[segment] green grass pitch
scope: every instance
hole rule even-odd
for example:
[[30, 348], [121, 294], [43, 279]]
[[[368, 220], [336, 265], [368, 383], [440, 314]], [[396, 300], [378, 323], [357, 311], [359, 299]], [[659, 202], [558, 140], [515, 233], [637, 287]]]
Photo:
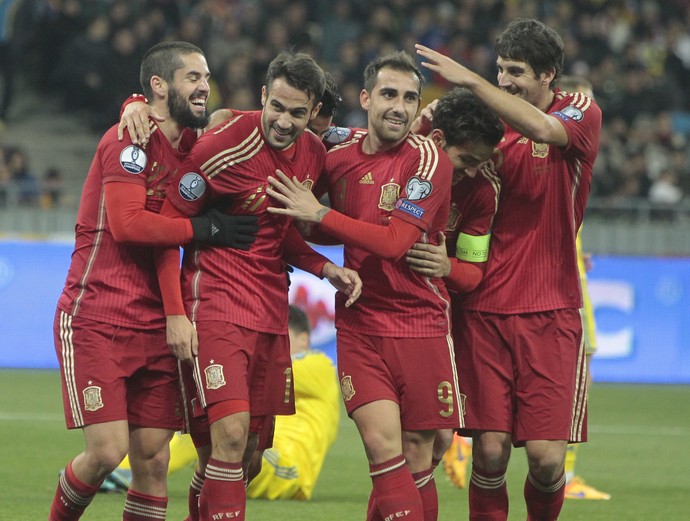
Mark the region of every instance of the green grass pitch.
[[[576, 471], [591, 484], [613, 495], [610, 501], [567, 500], [559, 519], [566, 521], [684, 521], [690, 518], [690, 386], [663, 386], [595, 384], [590, 395], [590, 442], [580, 448]], [[57, 481], [58, 470], [82, 449], [81, 432], [67, 432], [64, 426], [58, 373], [53, 371], [0, 370], [0, 520], [33, 521], [46, 519]], [[338, 439], [328, 456], [312, 502], [276, 502], [249, 500], [247, 512], [248, 521], [280, 520], [319, 521], [364, 520], [370, 484], [363, 450], [353, 423], [343, 414]], [[457, 521], [467, 519], [467, 491], [454, 489], [446, 480], [442, 470], [438, 469], [436, 475], [440, 506], [439, 521]], [[522, 498], [522, 490], [526, 469], [523, 451], [514, 449], [508, 475], [511, 520], [524, 520], [526, 516]], [[99, 494], [81, 519], [87, 521], [116, 521], [121, 519], [124, 494]], [[182, 521], [186, 514], [186, 495], [192, 469], [170, 475], [168, 520]]]

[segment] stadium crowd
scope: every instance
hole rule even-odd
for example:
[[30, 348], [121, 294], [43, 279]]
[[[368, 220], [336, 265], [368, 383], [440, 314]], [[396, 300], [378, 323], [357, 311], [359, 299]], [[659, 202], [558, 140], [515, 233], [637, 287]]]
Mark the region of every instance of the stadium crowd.
[[[411, 0], [342, 0], [334, 3], [315, 0], [265, 0], [260, 2], [236, 0], [90, 0], [15, 0], [4, 3], [0, 15], [0, 44], [4, 93], [0, 118], [21, 116], [12, 112], [11, 99], [20, 74], [43, 94], [58, 93], [65, 111], [81, 112], [95, 132], [101, 132], [115, 121], [122, 100], [138, 89], [138, 68], [143, 52], [158, 40], [177, 39], [194, 43], [206, 51], [213, 79], [211, 109], [222, 107], [248, 109], [260, 106], [258, 96], [268, 62], [281, 50], [290, 47], [309, 53], [336, 77], [344, 101], [335, 123], [360, 128], [366, 121], [358, 100], [361, 70], [372, 57], [399, 48], [411, 51], [417, 42], [437, 49], [495, 81], [495, 60], [493, 45], [497, 33], [511, 18], [536, 17], [563, 34], [567, 50], [564, 72], [589, 78], [604, 115], [601, 147], [594, 174], [592, 196], [626, 204], [645, 198], [654, 203], [674, 205], [690, 193], [690, 161], [687, 144], [690, 127], [690, 10], [687, 0], [650, 1], [478, 0], [415, 2]], [[445, 92], [449, 86], [429, 71], [425, 102]], [[0, 187], [7, 182], [7, 150], [0, 154]]]

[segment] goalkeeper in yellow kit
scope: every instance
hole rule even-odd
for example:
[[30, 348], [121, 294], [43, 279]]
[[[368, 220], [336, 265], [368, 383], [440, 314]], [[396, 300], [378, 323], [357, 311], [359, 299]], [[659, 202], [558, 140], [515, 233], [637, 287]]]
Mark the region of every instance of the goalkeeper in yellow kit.
[[[300, 308], [291, 305], [289, 312], [289, 332], [294, 382], [296, 415], [276, 417], [273, 445], [263, 453], [261, 471], [251, 482], [247, 489], [247, 497], [271, 499], [307, 499], [311, 498], [327, 452], [336, 439], [340, 409], [340, 391], [333, 362], [322, 352], [310, 349], [310, 338], [311, 330], [308, 317]], [[168, 473], [187, 467], [193, 468], [197, 460], [197, 454], [189, 435], [177, 434], [170, 443], [170, 460]], [[127, 489], [129, 463], [126, 458], [121, 466], [107, 478], [102, 490]]]

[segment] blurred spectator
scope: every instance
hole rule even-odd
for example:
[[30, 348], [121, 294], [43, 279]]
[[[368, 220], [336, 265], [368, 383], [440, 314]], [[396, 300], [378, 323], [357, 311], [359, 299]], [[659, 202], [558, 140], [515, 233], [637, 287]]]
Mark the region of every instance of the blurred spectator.
[[60, 170], [52, 166], [51, 168], [47, 169], [43, 177], [41, 191], [42, 191], [40, 203], [42, 208], [54, 208], [59, 206], [62, 200], [63, 184], [62, 176]]
[[[494, 82], [496, 75], [494, 44], [498, 30], [515, 17], [537, 17], [557, 29], [566, 41], [567, 52], [563, 73], [588, 76], [604, 116], [601, 145], [592, 183], [592, 196], [617, 200], [645, 200], [649, 188], [666, 168], [675, 172], [683, 194], [690, 190], [690, 161], [687, 148], [690, 124], [680, 127], [679, 122], [690, 121], [690, 11], [687, 0], [666, 1], [534, 0], [425, 0], [341, 0], [334, 2], [311, 0], [91, 0], [0, 0], [0, 58], [2, 79], [7, 82], [5, 51], [10, 6], [21, 6], [20, 25], [31, 19], [32, 26], [20, 32], [27, 48], [21, 60], [34, 85], [45, 92], [59, 92], [67, 110], [84, 109], [93, 127], [101, 130], [115, 120], [121, 101], [138, 89], [138, 66], [141, 50], [162, 39], [183, 39], [204, 48], [215, 82], [209, 107], [256, 108], [267, 63], [281, 50], [291, 47], [313, 54], [340, 84], [344, 101], [334, 123], [359, 128], [367, 121], [358, 103], [364, 65], [371, 57], [393, 48], [413, 52], [413, 43], [422, 42], [442, 51]], [[449, 86], [427, 71], [426, 102], [445, 93]]]
[[28, 158], [24, 150], [18, 147], [10, 147], [6, 153], [6, 162], [10, 177], [10, 186], [16, 193], [16, 200], [19, 205], [26, 206], [33, 206], [38, 204], [40, 193], [38, 181], [35, 175], [29, 168], [29, 163]]

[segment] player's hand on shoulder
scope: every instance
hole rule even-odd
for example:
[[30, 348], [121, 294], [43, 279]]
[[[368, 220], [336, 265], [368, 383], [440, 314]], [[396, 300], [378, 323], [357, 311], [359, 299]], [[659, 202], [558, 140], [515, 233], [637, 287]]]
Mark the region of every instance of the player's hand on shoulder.
[[132, 96], [126, 101], [123, 109], [118, 127], [118, 139], [122, 140], [124, 136], [124, 130], [126, 129], [131, 139], [132, 143], [144, 146], [147, 144], [150, 137], [150, 124], [149, 117], [158, 122], [165, 121], [165, 117], [160, 115], [150, 106], [146, 102], [146, 98], [142, 96]]

